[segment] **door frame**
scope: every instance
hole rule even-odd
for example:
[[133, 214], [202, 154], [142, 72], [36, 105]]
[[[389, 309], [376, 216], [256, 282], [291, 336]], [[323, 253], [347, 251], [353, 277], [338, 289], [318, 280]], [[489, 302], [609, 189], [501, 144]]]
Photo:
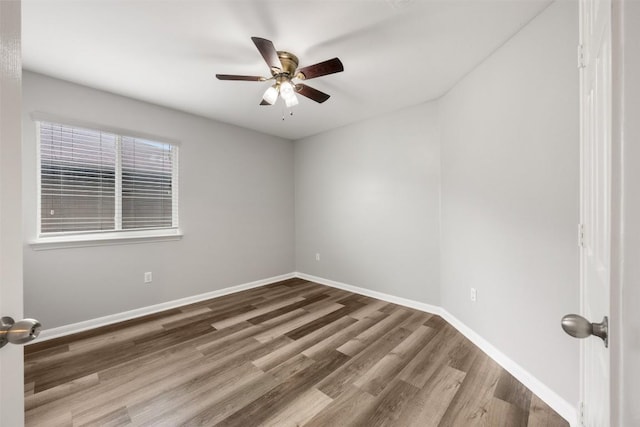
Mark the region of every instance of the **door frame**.
[[[625, 248], [629, 250], [634, 243], [625, 234], [626, 223], [625, 205], [629, 202], [639, 203], [640, 197], [625, 185], [625, 164], [631, 164], [633, 159], [625, 159], [625, 100], [625, 80], [634, 77], [625, 75], [624, 65], [625, 49], [630, 50], [625, 44], [625, 4], [628, 0], [612, 0], [611, 22], [612, 74], [612, 95], [611, 99], [612, 115], [611, 155], [612, 160], [611, 217], [611, 270], [610, 293], [610, 326], [609, 330], [610, 342], [610, 414], [611, 426], [623, 426], [626, 421], [625, 413], [630, 411], [623, 387], [623, 378], [627, 375], [623, 361], [624, 357], [623, 314], [623, 302], [625, 298], [623, 277], [628, 280], [633, 274], [623, 263]], [[640, 250], [636, 245], [635, 255]], [[634, 167], [640, 167], [636, 161]]]
[[[1, 41], [0, 60], [0, 316], [10, 316], [17, 320], [23, 318], [23, 265], [22, 194], [21, 181], [22, 169], [21, 160], [22, 96], [21, 37], [21, 0], [0, 0], [0, 37]], [[21, 426], [24, 422], [24, 400], [23, 347], [11, 344], [0, 349], [0, 426]]]

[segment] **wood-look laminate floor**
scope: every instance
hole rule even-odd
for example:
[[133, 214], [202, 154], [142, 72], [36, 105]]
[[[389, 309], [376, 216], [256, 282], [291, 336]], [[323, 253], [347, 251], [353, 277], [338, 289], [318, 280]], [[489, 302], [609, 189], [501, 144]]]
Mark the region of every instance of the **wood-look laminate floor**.
[[85, 425], [110, 426], [368, 426], [569, 426], [563, 419], [440, 317], [299, 279], [293, 279], [74, 335], [27, 346], [25, 354], [26, 426], [72, 426]]

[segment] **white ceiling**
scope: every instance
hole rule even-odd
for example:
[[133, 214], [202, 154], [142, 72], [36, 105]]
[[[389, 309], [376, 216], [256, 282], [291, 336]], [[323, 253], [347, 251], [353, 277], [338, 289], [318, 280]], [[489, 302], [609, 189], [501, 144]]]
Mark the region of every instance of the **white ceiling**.
[[[297, 139], [405, 107], [438, 98], [547, 6], [551, 0], [232, 0], [23, 0], [23, 62], [26, 69], [290, 139]], [[292, 52], [300, 58], [300, 67], [338, 56], [344, 64], [345, 72], [306, 81], [308, 85], [330, 94], [331, 98], [322, 105], [300, 96], [300, 104], [292, 109], [294, 116], [282, 120], [283, 110], [281, 103], [268, 107], [258, 105], [269, 82], [218, 81], [215, 73], [269, 76], [269, 70], [251, 40], [251, 35], [271, 39], [277, 49]]]

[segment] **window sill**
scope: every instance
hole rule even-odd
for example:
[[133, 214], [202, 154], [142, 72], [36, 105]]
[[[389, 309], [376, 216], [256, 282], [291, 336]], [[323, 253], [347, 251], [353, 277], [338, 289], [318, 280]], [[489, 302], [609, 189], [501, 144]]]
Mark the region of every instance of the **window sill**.
[[85, 247], [89, 247], [111, 245], [122, 245], [137, 244], [164, 241], [172, 241], [181, 240], [183, 236], [181, 230], [151, 230], [124, 232], [119, 232], [81, 235], [63, 235], [39, 238], [29, 243], [32, 249], [37, 250], [44, 250]]

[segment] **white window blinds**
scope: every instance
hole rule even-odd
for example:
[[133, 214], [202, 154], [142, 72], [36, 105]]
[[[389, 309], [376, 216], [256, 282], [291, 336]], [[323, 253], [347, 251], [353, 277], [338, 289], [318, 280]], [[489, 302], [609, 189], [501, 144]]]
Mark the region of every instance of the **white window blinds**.
[[39, 156], [40, 174], [39, 223], [41, 235], [56, 233], [68, 234], [145, 229], [178, 228], [177, 177], [177, 147], [170, 144], [95, 130], [46, 122], [39, 122]]
[[122, 229], [151, 228], [167, 228], [172, 227], [174, 206], [172, 184], [174, 151], [172, 145], [129, 137], [122, 137]]
[[114, 134], [47, 123], [40, 123], [41, 233], [98, 230], [114, 230], [116, 139]]

